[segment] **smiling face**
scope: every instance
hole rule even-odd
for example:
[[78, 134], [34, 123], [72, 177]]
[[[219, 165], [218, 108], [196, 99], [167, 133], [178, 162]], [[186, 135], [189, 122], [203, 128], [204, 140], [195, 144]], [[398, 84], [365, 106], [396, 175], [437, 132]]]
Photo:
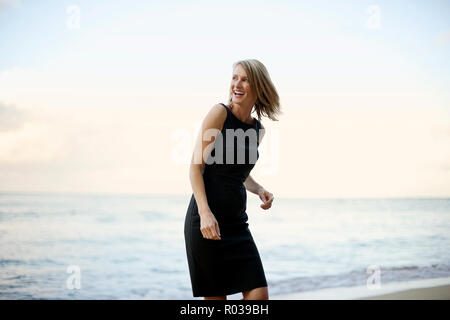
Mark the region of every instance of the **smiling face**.
[[232, 79], [230, 89], [231, 91], [232, 103], [242, 105], [249, 105], [253, 106], [256, 101], [256, 95], [252, 92], [248, 77], [246, 72], [244, 68], [239, 64], [233, 69]]

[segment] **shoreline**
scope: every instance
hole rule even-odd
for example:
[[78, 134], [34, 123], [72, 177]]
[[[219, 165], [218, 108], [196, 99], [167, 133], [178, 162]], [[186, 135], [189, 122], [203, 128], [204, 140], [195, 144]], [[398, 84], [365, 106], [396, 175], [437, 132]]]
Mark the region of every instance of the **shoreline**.
[[380, 288], [368, 288], [367, 286], [345, 287], [339, 287], [322, 289], [313, 291], [295, 292], [287, 294], [275, 295], [269, 298], [273, 300], [431, 300], [450, 300], [450, 277], [438, 278], [425, 279], [397, 282], [381, 283]]

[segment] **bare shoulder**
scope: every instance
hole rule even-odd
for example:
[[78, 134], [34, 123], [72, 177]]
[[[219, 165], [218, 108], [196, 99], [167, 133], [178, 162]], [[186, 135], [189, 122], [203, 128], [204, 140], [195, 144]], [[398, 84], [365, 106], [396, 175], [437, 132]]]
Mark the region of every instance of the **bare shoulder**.
[[208, 112], [203, 120], [203, 128], [206, 129], [211, 128], [215, 128], [221, 130], [225, 121], [227, 116], [227, 112], [224, 106], [219, 103], [217, 103], [210, 108], [209, 112]]

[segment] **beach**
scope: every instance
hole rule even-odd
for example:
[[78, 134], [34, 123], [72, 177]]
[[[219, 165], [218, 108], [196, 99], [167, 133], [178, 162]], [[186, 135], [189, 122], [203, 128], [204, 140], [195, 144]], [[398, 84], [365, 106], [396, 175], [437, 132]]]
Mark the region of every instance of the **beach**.
[[388, 294], [372, 297], [368, 297], [363, 300], [450, 300], [450, 286], [448, 285], [426, 288], [411, 289], [394, 293]]
[[296, 292], [290, 294], [271, 296], [271, 300], [450, 300], [450, 277], [446, 278], [442, 278], [424, 279], [409, 281], [396, 282], [381, 284], [379, 288], [368, 288], [367, 286], [349, 287], [342, 287], [330, 288], [312, 291]]
[[[0, 193], [0, 230], [2, 245], [0, 252], [0, 299], [149, 299], [193, 299], [182, 229], [189, 195], [153, 195], [42, 193]], [[311, 299], [356, 299], [394, 293], [406, 290], [450, 285], [450, 251], [450, 199], [279, 199], [270, 216], [249, 209], [249, 227], [257, 244], [267, 278], [270, 299]], [[365, 284], [372, 279], [382, 284], [380, 289], [368, 289]], [[248, 198], [248, 207], [257, 209], [259, 198]], [[74, 288], [73, 284], [67, 282], [75, 276], [79, 279], [80, 289]], [[242, 298], [242, 293], [229, 296], [230, 300]], [[422, 280], [444, 278], [433, 282]], [[422, 278], [420, 283], [410, 282]]]

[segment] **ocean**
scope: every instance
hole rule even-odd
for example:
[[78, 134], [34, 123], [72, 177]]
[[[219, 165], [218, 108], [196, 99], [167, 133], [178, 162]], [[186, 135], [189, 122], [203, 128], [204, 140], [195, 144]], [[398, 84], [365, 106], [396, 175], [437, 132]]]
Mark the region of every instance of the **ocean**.
[[[0, 195], [0, 299], [193, 299], [192, 294], [184, 242], [184, 221], [191, 194], [181, 195], [31, 193], [2, 193]], [[396, 199], [312, 199], [276, 198], [271, 209], [265, 211], [259, 207], [260, 201], [255, 194], [248, 193], [247, 213], [249, 226], [259, 251], [266, 274], [270, 296], [298, 291], [308, 291], [325, 288], [383, 284], [391, 282], [444, 277], [450, 276], [450, 199], [428, 199], [418, 198]], [[242, 295], [236, 294], [229, 297], [237, 299]]]

